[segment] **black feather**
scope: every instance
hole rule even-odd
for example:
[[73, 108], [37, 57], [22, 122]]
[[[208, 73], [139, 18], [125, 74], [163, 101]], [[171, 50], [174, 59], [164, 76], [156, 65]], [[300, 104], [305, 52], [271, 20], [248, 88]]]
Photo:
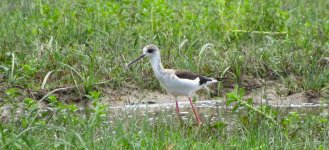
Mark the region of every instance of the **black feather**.
[[185, 79], [193, 80], [199, 77], [200, 81], [199, 82], [200, 85], [207, 83], [208, 81], [212, 81], [213, 80], [206, 77], [196, 74], [195, 73], [184, 70], [176, 70], [175, 74], [178, 78]]
[[147, 53], [152, 53], [156, 50], [153, 49], [147, 49]]

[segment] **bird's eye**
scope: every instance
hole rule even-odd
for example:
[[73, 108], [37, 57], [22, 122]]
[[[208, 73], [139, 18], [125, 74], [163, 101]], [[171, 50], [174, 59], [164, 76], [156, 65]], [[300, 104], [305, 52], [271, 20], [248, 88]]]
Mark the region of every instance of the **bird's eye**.
[[148, 48], [147, 53], [152, 53], [156, 50], [152, 49], [149, 49]]

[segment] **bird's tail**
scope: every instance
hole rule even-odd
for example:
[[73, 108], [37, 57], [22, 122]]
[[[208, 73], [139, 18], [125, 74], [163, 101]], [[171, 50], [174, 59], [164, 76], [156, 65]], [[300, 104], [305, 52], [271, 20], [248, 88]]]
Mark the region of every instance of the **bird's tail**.
[[229, 78], [223, 77], [219, 77], [221, 78], [216, 78], [217, 81], [222, 81], [227, 79]]
[[206, 86], [214, 83], [219, 83], [217, 82], [222, 81], [228, 78], [215, 78], [217, 79], [213, 78], [208, 78], [212, 80], [206, 82]]
[[206, 84], [206, 86], [214, 83], [218, 83], [218, 80], [211, 78], [210, 77], [211, 80], [206, 82], [205, 86]]

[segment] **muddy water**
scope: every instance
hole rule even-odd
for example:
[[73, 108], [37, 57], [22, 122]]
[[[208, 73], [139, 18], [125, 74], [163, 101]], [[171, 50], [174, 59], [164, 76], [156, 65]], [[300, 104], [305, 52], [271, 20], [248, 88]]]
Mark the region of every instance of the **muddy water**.
[[[167, 114], [169, 116], [177, 116], [175, 109], [175, 105], [174, 101], [169, 103], [149, 104], [139, 104], [118, 106], [114, 107], [110, 107], [110, 111], [112, 112], [112, 115], [118, 116], [122, 115], [123, 112], [129, 116], [127, 117], [133, 117], [134, 115], [143, 116], [151, 116], [150, 119], [154, 119], [157, 114], [162, 112]], [[232, 110], [232, 106], [226, 106], [224, 101], [218, 100], [207, 100], [203, 101], [200, 101], [193, 103], [199, 113], [202, 120], [207, 120], [210, 122], [219, 121], [217, 120], [223, 121], [229, 119], [227, 116], [236, 115], [236, 113], [232, 113], [228, 114]], [[311, 103], [300, 103], [302, 104], [278, 105], [271, 105], [272, 107], [277, 108], [280, 112], [285, 113], [294, 112], [296, 111], [303, 115], [303, 114], [307, 114], [312, 113], [319, 115], [324, 115], [328, 116], [329, 109], [327, 104], [323, 104], [323, 105]], [[186, 121], [194, 119], [194, 115], [190, 107], [190, 103], [188, 101], [179, 102], [180, 113], [181, 119]], [[237, 111], [244, 111], [244, 109], [242, 108]], [[326, 109], [320, 109], [324, 107]]]

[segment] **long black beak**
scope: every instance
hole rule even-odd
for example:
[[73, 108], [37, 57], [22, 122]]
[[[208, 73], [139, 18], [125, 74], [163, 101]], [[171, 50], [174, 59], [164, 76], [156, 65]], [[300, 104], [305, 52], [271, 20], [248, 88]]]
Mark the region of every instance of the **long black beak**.
[[131, 65], [144, 57], [145, 57], [145, 54], [142, 55], [133, 61], [128, 64], [127, 67], [129, 67]]

